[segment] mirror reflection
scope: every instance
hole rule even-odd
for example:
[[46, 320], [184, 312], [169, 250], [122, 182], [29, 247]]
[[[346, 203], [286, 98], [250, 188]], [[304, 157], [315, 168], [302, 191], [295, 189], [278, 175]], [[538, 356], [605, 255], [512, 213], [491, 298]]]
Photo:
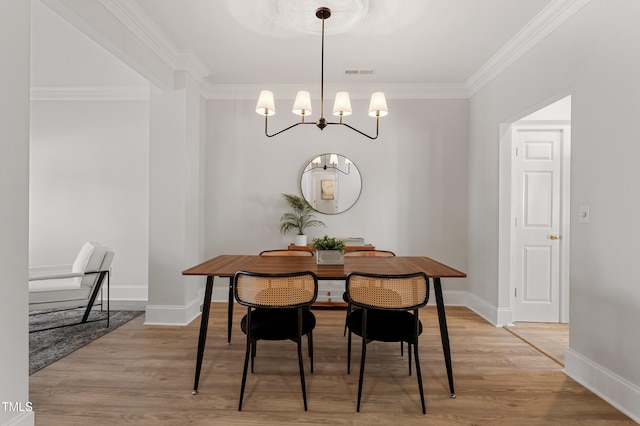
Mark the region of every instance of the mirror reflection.
[[302, 173], [300, 184], [303, 197], [317, 212], [328, 214], [337, 214], [345, 211], [352, 207], [360, 196], [361, 188], [361, 175], [355, 164], [348, 158], [342, 155], [334, 153], [326, 153], [313, 158], [305, 167]]

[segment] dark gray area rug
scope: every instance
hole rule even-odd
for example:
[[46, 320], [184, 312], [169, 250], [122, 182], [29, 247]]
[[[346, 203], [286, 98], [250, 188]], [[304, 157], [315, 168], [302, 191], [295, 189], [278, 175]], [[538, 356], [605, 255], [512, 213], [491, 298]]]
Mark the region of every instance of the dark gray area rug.
[[[106, 327], [107, 312], [98, 310], [92, 311], [89, 317], [89, 322], [82, 324], [78, 324], [82, 319], [84, 308], [70, 310], [42, 313], [29, 313], [29, 374], [32, 374], [113, 330], [142, 314], [142, 311], [110, 311], [109, 327]], [[77, 324], [49, 330], [30, 332], [36, 330], [70, 324]]]

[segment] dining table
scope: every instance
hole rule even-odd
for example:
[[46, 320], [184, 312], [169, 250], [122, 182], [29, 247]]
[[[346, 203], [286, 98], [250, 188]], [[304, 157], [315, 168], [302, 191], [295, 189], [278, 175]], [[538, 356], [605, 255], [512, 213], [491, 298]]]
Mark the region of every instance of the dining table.
[[[181, 273], [186, 276], [206, 276], [206, 282], [199, 334], [193, 394], [197, 394], [207, 334], [207, 330], [211, 306], [214, 277], [229, 278], [229, 290], [232, 289], [233, 277], [237, 271], [245, 271], [261, 273], [271, 273], [312, 272], [321, 280], [345, 280], [347, 275], [352, 272], [359, 272], [379, 274], [405, 274], [417, 272], [425, 272], [433, 284], [441, 338], [450, 391], [450, 397], [455, 398], [450, 346], [442, 288], [441, 278], [466, 278], [465, 273], [425, 256], [359, 257], [345, 257], [343, 265], [317, 265], [315, 256], [303, 257], [296, 256], [268, 257], [256, 255], [220, 255], [185, 270]], [[232, 324], [233, 304], [233, 295], [230, 290], [229, 295], [228, 323]], [[229, 326], [228, 343], [230, 343], [231, 327]]]

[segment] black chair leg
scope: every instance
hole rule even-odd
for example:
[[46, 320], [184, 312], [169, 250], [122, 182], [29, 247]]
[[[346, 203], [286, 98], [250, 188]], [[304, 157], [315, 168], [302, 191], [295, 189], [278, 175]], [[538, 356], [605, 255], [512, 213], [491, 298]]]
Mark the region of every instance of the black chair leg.
[[362, 390], [365, 365], [366, 353], [366, 347], [367, 343], [363, 332], [362, 345], [361, 364], [360, 366], [358, 395], [357, 402], [357, 412], [361, 411], [360, 410]]
[[346, 336], [347, 328], [348, 321], [351, 310], [351, 306], [352, 305], [348, 304], [346, 312], [345, 322], [343, 336]]
[[422, 408], [423, 414], [426, 414], [426, 408], [424, 395], [423, 390], [423, 385], [420, 366], [418, 350], [418, 345], [414, 343], [414, 349], [416, 369], [416, 374], [418, 378], [419, 391], [420, 393]]
[[404, 343], [404, 342], [401, 341], [400, 344], [401, 352], [401, 356], [404, 356], [404, 350], [403, 352], [404, 345], [403, 347]]
[[409, 370], [409, 376], [413, 375], [412, 374], [412, 361], [411, 356], [412, 358], [411, 349], [411, 343], [408, 343], [408, 352]]
[[305, 384], [304, 371], [302, 354], [302, 350], [301, 337], [298, 337], [297, 342], [298, 356], [300, 375], [301, 384], [303, 397], [304, 406], [304, 410], [307, 411], [307, 407], [306, 388]]
[[348, 345], [347, 364], [347, 373], [350, 374], [350, 370], [351, 352], [351, 331], [349, 331], [348, 338]]
[[252, 342], [251, 347], [251, 372], [253, 375], [254, 371], [254, 362], [256, 354], [257, 348], [257, 342]]
[[310, 371], [313, 375], [313, 341], [312, 332], [311, 332], [307, 335], [308, 341], [308, 349], [310, 361]]
[[247, 339], [244, 365], [242, 382], [241, 387], [240, 398], [239, 402], [238, 411], [241, 411], [246, 381], [248, 365], [249, 357], [250, 357], [251, 345]]
[[229, 276], [229, 283], [228, 306], [228, 345], [232, 344], [231, 343], [233, 316], [234, 299], [233, 290], [233, 278]]

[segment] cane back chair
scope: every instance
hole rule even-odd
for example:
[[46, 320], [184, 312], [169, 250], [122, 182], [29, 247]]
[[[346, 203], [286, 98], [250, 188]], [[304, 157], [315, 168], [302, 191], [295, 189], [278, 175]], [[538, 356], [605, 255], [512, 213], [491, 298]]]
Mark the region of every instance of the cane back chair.
[[[395, 253], [391, 251], [383, 250], [356, 250], [345, 252], [344, 256], [347, 257], [394, 257]], [[344, 330], [343, 335], [346, 335], [348, 317], [352, 309], [352, 305], [348, 304], [346, 314]], [[343, 299], [347, 304], [346, 295], [346, 291], [343, 295]], [[401, 346], [401, 353], [402, 351], [402, 344]]]
[[[259, 253], [260, 256], [314, 256], [313, 251], [301, 249], [299, 250], [277, 249], [271, 250], [265, 250]], [[232, 343], [231, 342], [232, 329], [233, 319], [234, 300], [233, 291], [233, 280], [229, 280], [228, 303], [228, 344]]]
[[348, 374], [350, 374], [351, 346], [351, 333], [362, 337], [362, 349], [358, 392], [357, 411], [360, 411], [367, 344], [372, 341], [393, 342], [407, 342], [409, 350], [409, 372], [411, 376], [411, 347], [413, 346], [417, 376], [423, 414], [426, 414], [418, 347], [418, 337], [422, 332], [422, 324], [419, 318], [419, 309], [427, 304], [429, 296], [429, 281], [427, 275], [423, 272], [408, 274], [387, 275], [352, 272], [346, 277], [346, 298], [349, 304], [360, 309], [354, 309], [348, 317]]
[[315, 316], [308, 307], [316, 301], [318, 290], [317, 276], [312, 272], [303, 272], [279, 274], [269, 274], [238, 271], [234, 277], [234, 295], [238, 303], [247, 307], [247, 314], [241, 319], [241, 328], [246, 336], [246, 349], [239, 405], [239, 411], [241, 411], [246, 381], [249, 358], [251, 358], [251, 372], [254, 373], [254, 360], [258, 340], [291, 340], [297, 343], [299, 371], [305, 412], [307, 408], [307, 403], [302, 352], [302, 336], [307, 335], [311, 370], [313, 374], [313, 344], [312, 333], [316, 323]]

